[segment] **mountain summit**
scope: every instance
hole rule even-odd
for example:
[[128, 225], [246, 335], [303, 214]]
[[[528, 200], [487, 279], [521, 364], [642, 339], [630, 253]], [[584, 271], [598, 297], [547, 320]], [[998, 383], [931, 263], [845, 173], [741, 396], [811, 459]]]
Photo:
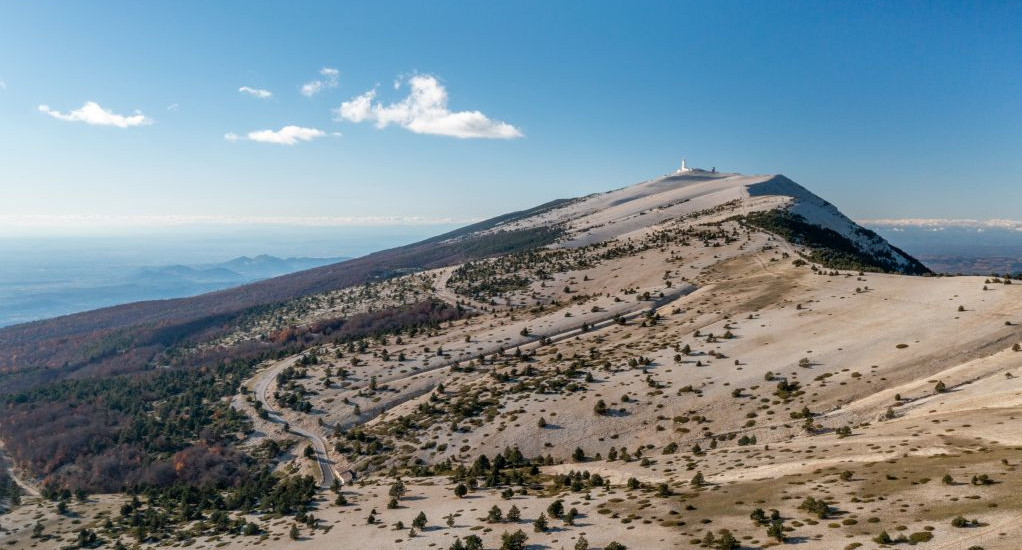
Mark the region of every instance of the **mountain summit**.
[[626, 236], [672, 219], [704, 215], [711, 210], [718, 210], [716, 219], [740, 218], [802, 247], [808, 258], [830, 267], [913, 274], [930, 273], [925, 266], [872, 231], [860, 226], [845, 216], [834, 206], [783, 175], [748, 175], [710, 171], [686, 167], [683, 161], [682, 170], [614, 191], [587, 196], [493, 226], [490, 230], [517, 230], [542, 227], [560, 227], [565, 231], [559, 246], [579, 246]]

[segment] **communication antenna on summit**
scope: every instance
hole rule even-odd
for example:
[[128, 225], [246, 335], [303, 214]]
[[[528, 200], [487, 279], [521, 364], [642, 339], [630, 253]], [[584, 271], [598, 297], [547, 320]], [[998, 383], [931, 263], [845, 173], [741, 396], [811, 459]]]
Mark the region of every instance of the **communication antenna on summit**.
[[685, 158], [682, 158], [680, 167], [678, 171], [679, 172], [686, 172], [691, 171], [691, 169], [687, 167]]

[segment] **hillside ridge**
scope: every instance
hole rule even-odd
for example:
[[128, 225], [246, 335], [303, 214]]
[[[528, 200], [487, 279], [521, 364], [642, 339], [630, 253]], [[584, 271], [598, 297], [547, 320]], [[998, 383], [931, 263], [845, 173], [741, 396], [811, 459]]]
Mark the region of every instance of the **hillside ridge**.
[[[334, 548], [356, 539], [368, 547], [497, 548], [512, 538], [542, 548], [684, 547], [764, 549], [789, 540], [819, 550], [935, 540], [943, 546], [1013, 548], [1003, 533], [1022, 535], [1018, 464], [1022, 335], [1021, 286], [1012, 279], [926, 276], [927, 268], [843, 215], [836, 207], [783, 175], [748, 175], [687, 170], [612, 191], [546, 203], [416, 243], [285, 279], [293, 295], [254, 307], [144, 322], [73, 338], [52, 337], [53, 349], [26, 348], [25, 365], [54, 364], [5, 374], [0, 399], [0, 440], [18, 475], [0, 479], [0, 501], [24, 484], [40, 493], [14, 505], [0, 543], [56, 550], [75, 517], [109, 517], [82, 527], [109, 541], [131, 536], [144, 548], [180, 544], [208, 550], [252, 544], [283, 550], [299, 540], [313, 548]], [[233, 295], [230, 291], [202, 297], [210, 302]], [[262, 291], [283, 292], [280, 279]]]
[[63, 375], [60, 371], [88, 373], [123, 372], [141, 368], [170, 346], [217, 337], [228, 326], [254, 311], [306, 295], [345, 288], [413, 270], [430, 269], [537, 246], [577, 247], [639, 233], [654, 225], [741, 200], [741, 215], [782, 208], [841, 235], [861, 256], [840, 265], [921, 275], [929, 270], [870, 231], [860, 227], [827, 202], [784, 176], [709, 172], [697, 169], [682, 173], [678, 172], [615, 190], [577, 198], [552, 201], [536, 207], [503, 215], [416, 243], [317, 268], [187, 298], [131, 303], [0, 329], [0, 379], [8, 392]]

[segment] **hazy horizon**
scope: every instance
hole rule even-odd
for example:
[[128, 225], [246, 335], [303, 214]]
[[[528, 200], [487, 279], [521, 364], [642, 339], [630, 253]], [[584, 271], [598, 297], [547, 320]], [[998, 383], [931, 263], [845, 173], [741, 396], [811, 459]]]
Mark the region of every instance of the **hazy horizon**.
[[[159, 281], [152, 284], [133, 278], [144, 268], [219, 264], [243, 256], [269, 255], [279, 258], [351, 258], [435, 236], [465, 224], [406, 223], [398, 225], [300, 225], [192, 224], [154, 226], [95, 226], [83, 233], [64, 226], [45, 228], [37, 226], [25, 229], [28, 233], [12, 236], [9, 231], [0, 237], [0, 257], [7, 259], [0, 268], [0, 327], [139, 300], [183, 297], [230, 287], [258, 278], [251, 277], [235, 283], [220, 281]], [[863, 220], [863, 224], [939, 272], [979, 274], [1022, 272], [1022, 231], [1010, 221], [983, 222], [972, 220], [907, 219], [903, 220]]]
[[[315, 227], [303, 226], [195, 226], [93, 233], [84, 235], [55, 234], [0, 238], [0, 256], [5, 259], [0, 268], [0, 326], [8, 325], [141, 300], [183, 297], [226, 288], [261, 278], [257, 276], [224, 277], [191, 281], [180, 277], [151, 280], [138, 277], [143, 268], [218, 264], [243, 256], [252, 257], [267, 255], [283, 259], [357, 257], [380, 250], [406, 244], [454, 229], [457, 224], [415, 225], [358, 227], [350, 226]], [[285, 274], [295, 268], [270, 274]]]

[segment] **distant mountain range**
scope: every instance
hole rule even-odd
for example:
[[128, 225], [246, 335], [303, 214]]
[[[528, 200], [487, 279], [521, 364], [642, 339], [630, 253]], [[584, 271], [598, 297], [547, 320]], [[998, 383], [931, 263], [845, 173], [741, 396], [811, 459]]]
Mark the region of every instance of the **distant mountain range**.
[[333, 258], [280, 258], [268, 255], [260, 255], [254, 257], [242, 256], [222, 263], [195, 265], [173, 265], [141, 268], [136, 272], [129, 275], [126, 280], [139, 285], [163, 285], [167, 284], [180, 285], [194, 284], [199, 285], [232, 285], [245, 283], [339, 262], [348, 259], [343, 257]]
[[121, 304], [150, 300], [160, 300], [193, 296], [344, 261], [346, 257], [324, 258], [297, 257], [283, 258], [267, 255], [253, 257], [243, 256], [221, 263], [189, 265], [146, 266], [87, 281], [75, 280], [34, 280], [30, 283], [21, 280], [0, 282], [0, 326], [9, 325]]

